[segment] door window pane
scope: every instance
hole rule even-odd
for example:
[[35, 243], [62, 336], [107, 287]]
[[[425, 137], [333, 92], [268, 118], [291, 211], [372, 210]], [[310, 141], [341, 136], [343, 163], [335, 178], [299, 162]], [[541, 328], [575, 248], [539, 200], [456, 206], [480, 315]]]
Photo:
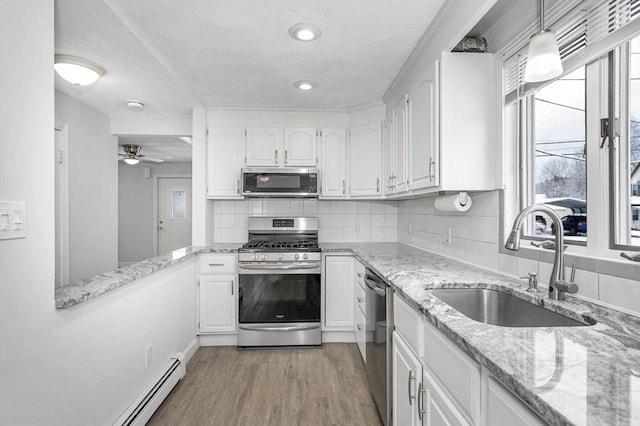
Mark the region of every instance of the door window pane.
[[186, 191], [172, 191], [172, 219], [185, 219], [186, 215]]
[[[551, 83], [535, 93], [533, 101], [533, 151], [532, 156], [533, 166], [532, 170], [534, 202], [548, 205], [555, 210], [562, 219], [565, 235], [577, 240], [586, 240], [587, 230], [586, 170], [585, 105], [585, 66]], [[543, 214], [537, 214], [533, 234], [541, 237], [553, 235], [556, 227], [551, 223], [550, 218]]]

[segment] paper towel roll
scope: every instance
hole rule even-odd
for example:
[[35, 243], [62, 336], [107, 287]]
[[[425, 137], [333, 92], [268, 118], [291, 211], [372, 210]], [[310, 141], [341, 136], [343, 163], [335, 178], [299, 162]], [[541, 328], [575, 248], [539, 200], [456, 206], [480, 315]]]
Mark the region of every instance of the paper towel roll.
[[465, 192], [460, 192], [459, 194], [449, 195], [436, 198], [435, 202], [435, 206], [436, 210], [440, 211], [451, 212], [465, 212], [469, 210], [472, 204], [471, 197]]

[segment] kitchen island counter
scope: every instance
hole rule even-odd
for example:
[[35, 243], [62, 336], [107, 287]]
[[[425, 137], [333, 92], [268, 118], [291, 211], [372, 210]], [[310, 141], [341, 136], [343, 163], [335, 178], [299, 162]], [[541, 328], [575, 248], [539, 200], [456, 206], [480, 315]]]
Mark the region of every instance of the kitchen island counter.
[[237, 243], [219, 244], [203, 247], [185, 247], [166, 254], [151, 258], [126, 266], [121, 267], [57, 288], [55, 294], [55, 301], [56, 309], [66, 309], [99, 296], [174, 265], [184, 262], [200, 253], [236, 253], [241, 244]]
[[[321, 243], [323, 253], [352, 251], [359, 260], [385, 277], [397, 293], [443, 333], [459, 348], [485, 368], [528, 405], [546, 423], [557, 425], [640, 424], [640, 318], [569, 296], [566, 301], [551, 301], [545, 291], [535, 295], [525, 291], [528, 284], [521, 280], [398, 243]], [[582, 321], [596, 321], [595, 325], [580, 327], [503, 327], [484, 324], [470, 319], [430, 294], [428, 290], [435, 288], [495, 288]]]

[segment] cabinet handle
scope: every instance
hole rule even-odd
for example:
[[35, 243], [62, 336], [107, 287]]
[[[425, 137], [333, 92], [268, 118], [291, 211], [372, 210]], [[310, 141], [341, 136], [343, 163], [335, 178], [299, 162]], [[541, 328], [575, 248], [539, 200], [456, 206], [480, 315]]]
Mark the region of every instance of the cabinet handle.
[[416, 398], [416, 397], [411, 395], [411, 381], [416, 379], [415, 375], [414, 377], [412, 371], [409, 372], [408, 383], [408, 392], [409, 404], [412, 405], [412, 400]]
[[356, 324], [357, 330], [360, 331], [362, 330], [362, 328], [360, 324]]
[[364, 301], [364, 299], [360, 297], [357, 297], [357, 301], [360, 303], [363, 303]]
[[395, 189], [396, 187], [396, 176], [394, 173], [392, 176], [392, 189]]
[[211, 267], [221, 267], [226, 266], [222, 263], [209, 263], [208, 265]]
[[429, 162], [429, 166], [428, 170], [429, 178], [430, 181], [433, 181], [433, 178], [435, 178], [434, 171], [431, 171], [435, 168], [432, 166], [435, 166], [435, 162], [433, 158], [434, 157], [430, 157]]
[[376, 190], [379, 194], [380, 190], [380, 180], [379, 176], [376, 180]]
[[278, 163], [278, 150], [275, 150], [274, 159], [276, 166]]
[[233, 297], [234, 293], [234, 280], [232, 280], [231, 283], [231, 294]]
[[364, 276], [364, 274], [360, 272], [357, 273], [358, 277], [363, 278]]
[[427, 410], [424, 410], [424, 396], [426, 392], [427, 391], [423, 388], [422, 383], [419, 383], [418, 388], [418, 413], [419, 419], [422, 423], [423, 417], [423, 415], [427, 413]]
[[344, 179], [342, 182], [342, 193], [344, 196], [346, 189], [346, 182]]
[[240, 182], [239, 178], [236, 182], [236, 188], [237, 194], [240, 194]]
[[288, 161], [288, 150], [285, 150], [284, 155], [284, 164], [286, 165]]

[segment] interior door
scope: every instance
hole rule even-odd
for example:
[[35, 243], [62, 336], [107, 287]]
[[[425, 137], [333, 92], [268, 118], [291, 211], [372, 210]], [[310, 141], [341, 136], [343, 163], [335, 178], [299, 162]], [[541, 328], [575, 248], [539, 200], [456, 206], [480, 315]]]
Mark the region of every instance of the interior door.
[[191, 201], [192, 196], [191, 189], [191, 178], [158, 178], [158, 253], [163, 254], [192, 244], [192, 224]]

